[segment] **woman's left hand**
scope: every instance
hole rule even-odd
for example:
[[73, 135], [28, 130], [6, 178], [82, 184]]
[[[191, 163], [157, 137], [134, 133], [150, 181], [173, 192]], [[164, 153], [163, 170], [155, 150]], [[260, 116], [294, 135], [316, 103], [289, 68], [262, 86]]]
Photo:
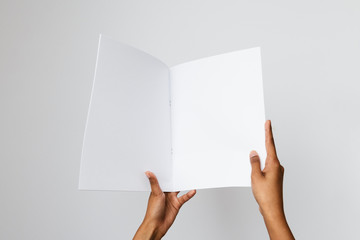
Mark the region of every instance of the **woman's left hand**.
[[162, 238], [166, 233], [173, 223], [182, 205], [192, 198], [196, 194], [196, 190], [192, 190], [185, 194], [180, 197], [178, 197], [179, 192], [163, 192], [154, 173], [147, 171], [145, 174], [149, 179], [151, 187], [151, 193], [149, 198], [148, 203], [146, 214], [144, 219], [141, 225], [135, 235], [133, 240], [145, 240], [152, 239], [157, 240]]

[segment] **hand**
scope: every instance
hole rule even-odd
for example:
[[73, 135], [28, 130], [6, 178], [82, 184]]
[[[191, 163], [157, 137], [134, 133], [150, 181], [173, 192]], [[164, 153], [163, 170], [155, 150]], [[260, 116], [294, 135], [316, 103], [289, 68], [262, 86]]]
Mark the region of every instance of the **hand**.
[[146, 214], [144, 219], [141, 225], [135, 235], [133, 239], [136, 240], [145, 240], [152, 239], [157, 240], [162, 238], [166, 233], [173, 223], [181, 207], [196, 194], [196, 190], [192, 190], [185, 194], [180, 197], [176, 196], [180, 193], [178, 192], [163, 192], [154, 173], [147, 171], [145, 174], [149, 179], [151, 187], [151, 193], [149, 198], [148, 203]]
[[252, 168], [251, 181], [253, 194], [259, 206], [259, 209], [264, 218], [266, 226], [268, 230], [271, 239], [294, 239], [285, 217], [285, 213], [283, 207], [283, 183], [284, 169], [281, 165], [277, 157], [270, 120], [265, 122], [265, 141], [267, 156], [265, 164], [265, 168], [261, 172], [260, 163], [260, 159], [256, 151], [252, 151], [250, 154], [250, 160]]

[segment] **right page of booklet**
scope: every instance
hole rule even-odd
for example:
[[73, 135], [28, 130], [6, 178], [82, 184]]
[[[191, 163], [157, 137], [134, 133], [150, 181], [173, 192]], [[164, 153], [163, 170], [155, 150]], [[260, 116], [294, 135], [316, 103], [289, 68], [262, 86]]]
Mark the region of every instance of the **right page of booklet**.
[[260, 48], [252, 48], [244, 50], [228, 53], [193, 61], [175, 66], [170, 69], [171, 89], [171, 116], [173, 163], [173, 178], [174, 190], [183, 190], [207, 188], [230, 187], [250, 186], [250, 179], [251, 167], [249, 159], [250, 150], [256, 150], [260, 155], [263, 168], [266, 156], [264, 127], [265, 115], [262, 76]]

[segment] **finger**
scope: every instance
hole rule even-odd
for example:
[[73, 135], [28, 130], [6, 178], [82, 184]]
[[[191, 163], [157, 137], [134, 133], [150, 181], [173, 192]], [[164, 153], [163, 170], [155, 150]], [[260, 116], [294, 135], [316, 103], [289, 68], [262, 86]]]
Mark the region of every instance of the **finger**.
[[145, 172], [145, 173], [149, 180], [151, 187], [151, 192], [155, 194], [155, 195], [159, 195], [162, 194], [162, 191], [159, 184], [157, 179], [154, 173], [153, 173], [149, 171]]
[[275, 145], [272, 130], [271, 121], [269, 120], [267, 120], [265, 124], [265, 142], [267, 154], [269, 156], [273, 159], [276, 159], [277, 157]]
[[259, 156], [257, 152], [255, 151], [251, 151], [249, 157], [250, 157], [250, 161], [252, 169], [251, 175], [254, 176], [261, 176], [262, 174], [261, 169], [261, 165]]
[[182, 205], [188, 201], [196, 194], [196, 190], [192, 190], [187, 193], [178, 198], [179, 201], [181, 205]]

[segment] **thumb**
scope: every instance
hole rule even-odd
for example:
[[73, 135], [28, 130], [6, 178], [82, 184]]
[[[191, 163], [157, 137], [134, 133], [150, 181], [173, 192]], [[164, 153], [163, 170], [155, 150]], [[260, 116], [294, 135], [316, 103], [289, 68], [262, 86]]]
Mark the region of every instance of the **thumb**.
[[161, 195], [163, 193], [161, 189], [158, 181], [157, 178], [154, 173], [150, 172], [151, 171], [146, 171], [145, 173], [149, 180], [151, 188], [151, 192], [156, 195]]
[[262, 175], [260, 163], [260, 158], [257, 152], [255, 151], [251, 151], [250, 154], [250, 161], [252, 169], [251, 175], [254, 176], [258, 176]]

